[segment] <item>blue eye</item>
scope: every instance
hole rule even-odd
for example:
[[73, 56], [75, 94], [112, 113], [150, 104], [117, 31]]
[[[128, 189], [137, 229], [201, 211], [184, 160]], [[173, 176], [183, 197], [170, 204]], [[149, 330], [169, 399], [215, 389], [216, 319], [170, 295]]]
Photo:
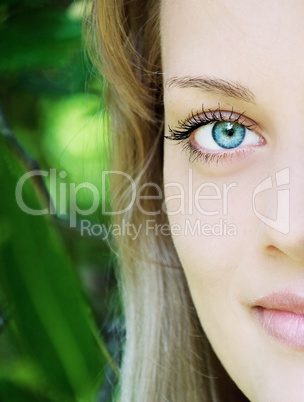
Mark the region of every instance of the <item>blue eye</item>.
[[240, 145], [243, 141], [245, 137], [246, 129], [244, 126], [235, 122], [218, 122], [213, 125], [212, 132], [212, 136], [214, 140], [219, 146], [223, 148], [228, 149], [234, 148]]
[[238, 147], [241, 145], [258, 145], [261, 141], [261, 136], [260, 136], [240, 123], [234, 122], [225, 121], [221, 121], [210, 124], [201, 127], [197, 129], [194, 135], [194, 138], [197, 145], [207, 150], [216, 151], [226, 149], [233, 149]]

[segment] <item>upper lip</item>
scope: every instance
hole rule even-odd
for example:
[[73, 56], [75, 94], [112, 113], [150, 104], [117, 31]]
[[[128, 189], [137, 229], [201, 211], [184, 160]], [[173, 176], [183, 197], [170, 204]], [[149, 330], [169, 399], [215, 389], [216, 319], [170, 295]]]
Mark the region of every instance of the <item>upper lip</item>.
[[260, 307], [271, 310], [278, 310], [291, 312], [295, 314], [299, 314], [304, 315], [304, 294], [300, 294], [295, 292], [287, 291], [281, 292], [275, 292], [268, 295], [262, 297], [254, 301], [251, 307]]

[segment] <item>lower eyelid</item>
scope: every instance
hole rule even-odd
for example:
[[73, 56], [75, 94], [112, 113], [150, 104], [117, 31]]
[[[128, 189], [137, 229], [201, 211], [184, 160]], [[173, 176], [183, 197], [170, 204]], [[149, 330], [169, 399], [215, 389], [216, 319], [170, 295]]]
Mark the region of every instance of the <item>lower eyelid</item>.
[[184, 149], [188, 154], [190, 163], [196, 161], [209, 164], [214, 163], [218, 164], [219, 163], [232, 162], [241, 159], [245, 159], [255, 152], [259, 147], [266, 145], [266, 140], [261, 136], [258, 144], [254, 145], [248, 145], [240, 146], [236, 148], [226, 149], [221, 150], [223, 151], [214, 151], [202, 148], [199, 144], [197, 144], [194, 138], [194, 132], [190, 137], [184, 145]]
[[249, 149], [243, 148], [232, 151], [216, 152], [202, 151], [197, 148], [188, 140], [188, 144], [184, 144], [184, 149], [188, 155], [190, 163], [194, 163], [196, 161], [200, 164], [207, 164], [209, 165], [214, 164], [218, 165], [220, 163], [231, 163], [239, 159], [244, 159], [250, 156], [254, 151], [254, 149]]
[[198, 151], [205, 153], [222, 154], [224, 153], [227, 154], [229, 153], [232, 154], [239, 150], [253, 149], [264, 144], [260, 143], [255, 145], [242, 145], [235, 148], [228, 149], [222, 148], [217, 150], [205, 148], [198, 144], [192, 136], [189, 138], [189, 142], [191, 145], [193, 147]]
[[244, 140], [240, 145], [234, 148], [230, 148], [230, 149], [226, 148], [222, 148], [219, 146], [215, 149], [216, 148], [211, 149], [205, 148], [197, 142], [195, 138], [196, 132], [194, 132], [189, 138], [189, 140], [193, 146], [205, 152], [215, 153], [226, 152], [232, 152], [236, 150], [237, 149], [241, 149], [253, 147], [257, 147], [266, 144], [266, 140], [261, 135], [257, 134], [256, 134], [258, 138], [256, 143], [246, 143], [246, 137]]

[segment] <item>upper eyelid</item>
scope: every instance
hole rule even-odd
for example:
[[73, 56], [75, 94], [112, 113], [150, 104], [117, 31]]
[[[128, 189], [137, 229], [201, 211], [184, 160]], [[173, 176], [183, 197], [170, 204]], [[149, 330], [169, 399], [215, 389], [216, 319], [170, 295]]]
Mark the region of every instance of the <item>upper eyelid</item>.
[[205, 110], [202, 104], [202, 110], [194, 113], [193, 109], [185, 120], [179, 120], [177, 126], [173, 128], [169, 125], [168, 127], [170, 135], [164, 137], [172, 140], [182, 140], [187, 138], [197, 129], [202, 126], [214, 123], [218, 121], [228, 121], [237, 122], [243, 125], [247, 128], [255, 132], [263, 137], [262, 130], [261, 126], [253, 120], [247, 117], [245, 111], [241, 113], [236, 112], [232, 109], [228, 111], [229, 110], [221, 110], [220, 104], [217, 109], [212, 110], [212, 109]]
[[[222, 121], [229, 121], [236, 122], [245, 126], [248, 128], [260, 128], [260, 126], [254, 121], [246, 116], [245, 111], [241, 113], [236, 112], [232, 109], [231, 111], [218, 109], [212, 110], [208, 108], [208, 111], [202, 110], [202, 112], [195, 112], [191, 111], [190, 115], [185, 120], [177, 122], [180, 124], [185, 124], [193, 122], [204, 124], [204, 123], [208, 123], [208, 119], [210, 124], [213, 122]], [[201, 120], [202, 116], [207, 121]]]

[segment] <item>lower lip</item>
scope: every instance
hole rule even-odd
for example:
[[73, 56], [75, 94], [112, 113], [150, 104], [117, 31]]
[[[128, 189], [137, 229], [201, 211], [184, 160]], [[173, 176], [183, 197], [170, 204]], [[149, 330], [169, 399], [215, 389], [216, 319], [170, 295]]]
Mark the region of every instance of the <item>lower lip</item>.
[[265, 332], [277, 340], [294, 348], [300, 349], [298, 348], [304, 349], [304, 315], [282, 310], [268, 309], [262, 307], [256, 306], [254, 309], [257, 315], [259, 321], [261, 325]]

